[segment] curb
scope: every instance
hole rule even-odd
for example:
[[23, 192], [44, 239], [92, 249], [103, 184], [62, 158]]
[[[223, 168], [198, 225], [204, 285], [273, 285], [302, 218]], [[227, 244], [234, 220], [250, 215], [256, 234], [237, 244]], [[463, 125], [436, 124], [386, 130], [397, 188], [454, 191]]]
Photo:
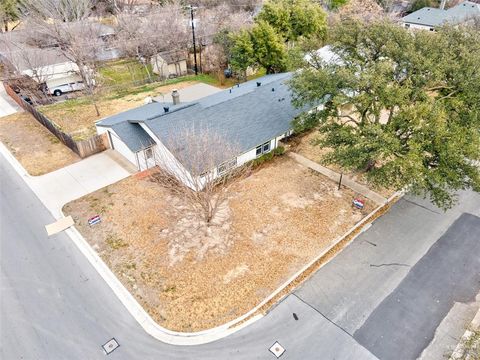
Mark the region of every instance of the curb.
[[474, 331], [480, 331], [480, 308], [476, 314], [469, 327], [465, 332], [449, 358], [449, 360], [457, 360], [464, 359], [465, 351], [468, 349], [465, 349], [465, 344], [467, 344], [474, 335]]
[[[130, 293], [75, 227], [73, 226], [65, 231], [80, 251], [105, 281], [128, 311], [142, 327], [146, 332], [156, 339], [171, 345], [199, 345], [215, 341], [230, 335], [257, 321], [263, 317], [263, 312], [267, 312], [271, 305], [280, 301], [292, 285], [296, 286], [305, 279], [304, 275], [311, 271], [317, 271], [332, 259], [338, 252], [329, 257], [329, 253], [334, 252], [336, 247], [341, 244], [342, 249], [349, 245], [359, 235], [368, 229], [373, 221], [385, 207], [389, 207], [392, 202], [403, 195], [403, 192], [397, 192], [390, 197], [385, 204], [380, 205], [343, 235], [331, 242], [329, 246], [311, 261], [303, 267], [260, 303], [245, 314], [227, 323], [214, 328], [198, 332], [186, 333], [169, 330], [157, 324]], [[17, 160], [0, 141], [0, 152], [21, 176], [32, 191], [41, 200], [36, 191], [30, 184], [31, 177]], [[60, 215], [64, 216], [62, 209], [51, 209], [46, 207], [56, 220]], [[325, 261], [321, 262], [325, 257]]]

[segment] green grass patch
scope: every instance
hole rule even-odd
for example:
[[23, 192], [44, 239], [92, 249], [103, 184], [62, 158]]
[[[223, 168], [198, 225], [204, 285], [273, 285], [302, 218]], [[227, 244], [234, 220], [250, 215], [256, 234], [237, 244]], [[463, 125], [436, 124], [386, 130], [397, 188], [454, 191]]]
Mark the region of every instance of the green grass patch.
[[128, 246], [128, 243], [127, 243], [122, 239], [115, 234], [109, 234], [106, 239], [105, 241], [107, 245], [109, 245], [111, 249], [115, 250]]
[[39, 111], [48, 117], [48, 112], [59, 111], [69, 112], [73, 113], [77, 111], [79, 107], [92, 104], [92, 103], [88, 97], [80, 97], [78, 98], [65, 100], [65, 101], [41, 106], [37, 107]]
[[[143, 81], [149, 78], [146, 68], [140, 62], [133, 60], [116, 60], [108, 63], [99, 68], [100, 82], [103, 86], [113, 86], [127, 84], [131, 84], [137, 81]], [[150, 63], [147, 67], [150, 73], [153, 74]]]

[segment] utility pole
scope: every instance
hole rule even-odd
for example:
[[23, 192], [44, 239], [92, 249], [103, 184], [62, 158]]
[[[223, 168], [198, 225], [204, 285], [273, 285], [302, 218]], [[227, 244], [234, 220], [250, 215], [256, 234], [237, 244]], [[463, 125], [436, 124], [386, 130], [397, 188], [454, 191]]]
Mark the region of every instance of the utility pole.
[[191, 18], [191, 24], [193, 40], [194, 60], [194, 65], [195, 75], [198, 75], [197, 56], [196, 53], [196, 45], [195, 32], [194, 13], [194, 9], [197, 9], [191, 5], [189, 5], [190, 12]]

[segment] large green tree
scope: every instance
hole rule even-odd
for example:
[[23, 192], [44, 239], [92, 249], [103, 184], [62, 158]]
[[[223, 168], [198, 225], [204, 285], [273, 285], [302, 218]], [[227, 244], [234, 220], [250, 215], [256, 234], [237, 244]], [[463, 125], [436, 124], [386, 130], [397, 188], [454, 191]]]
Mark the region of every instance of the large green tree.
[[235, 70], [245, 71], [250, 66], [265, 67], [267, 74], [285, 71], [287, 67], [288, 57], [287, 50], [283, 40], [275, 31], [271, 25], [263, 21], [259, 21], [249, 30], [244, 30], [237, 34], [233, 35], [232, 40], [230, 63]]
[[332, 32], [332, 49], [337, 55], [337, 62], [314, 68], [310, 66], [295, 75], [291, 83], [295, 104], [300, 106], [324, 104], [323, 109], [311, 113], [294, 122], [298, 131], [317, 126], [320, 133], [318, 146], [333, 148], [324, 161], [337, 164], [347, 169], [365, 170], [367, 178], [372, 184], [398, 189], [407, 187], [414, 193], [427, 195], [438, 206], [448, 208], [454, 203], [456, 190], [473, 189], [480, 192], [480, 72], [480, 33], [472, 28], [443, 28], [436, 32], [410, 32], [390, 22], [376, 22], [368, 24], [352, 20], [338, 25]]
[[257, 20], [266, 22], [272, 26], [278, 34], [282, 36], [287, 41], [294, 41], [301, 37], [309, 38], [314, 37], [325, 38], [327, 26], [326, 23], [326, 15], [319, 3], [309, 0], [269, 0], [263, 4], [262, 9], [258, 15]]

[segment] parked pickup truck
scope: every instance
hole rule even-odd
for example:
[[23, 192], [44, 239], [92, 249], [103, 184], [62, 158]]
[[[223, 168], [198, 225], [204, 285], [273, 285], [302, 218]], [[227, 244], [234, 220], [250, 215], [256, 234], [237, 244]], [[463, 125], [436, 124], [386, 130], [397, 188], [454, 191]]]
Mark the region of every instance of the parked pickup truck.
[[60, 96], [65, 93], [82, 90], [86, 87], [82, 81], [75, 81], [77, 82], [72, 82], [48, 87], [48, 93], [55, 96]]

